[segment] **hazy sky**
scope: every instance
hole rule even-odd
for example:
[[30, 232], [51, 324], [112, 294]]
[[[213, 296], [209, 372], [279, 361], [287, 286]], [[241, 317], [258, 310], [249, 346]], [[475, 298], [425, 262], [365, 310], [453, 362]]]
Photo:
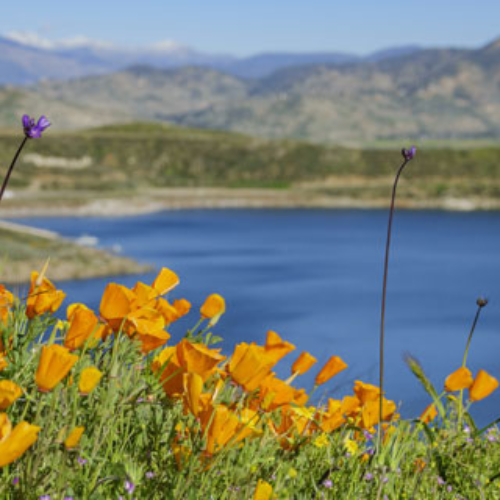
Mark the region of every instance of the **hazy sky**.
[[476, 47], [500, 36], [500, 0], [237, 0], [25, 0], [18, 2], [2, 0], [0, 21], [0, 33], [15, 32], [29, 32], [54, 40], [73, 37], [78, 35], [128, 45], [144, 45], [168, 39], [208, 52], [222, 52], [242, 55], [265, 51], [346, 51], [362, 53], [396, 45], [417, 44], [427, 46], [453, 46]]

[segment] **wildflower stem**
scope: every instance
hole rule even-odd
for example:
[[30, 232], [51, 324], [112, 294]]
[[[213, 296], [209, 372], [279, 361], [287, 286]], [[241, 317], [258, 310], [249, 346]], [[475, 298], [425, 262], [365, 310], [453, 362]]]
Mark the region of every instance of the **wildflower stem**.
[[465, 367], [466, 365], [467, 358], [470, 345], [476, 326], [479, 319], [480, 314], [481, 310], [484, 306], [482, 305], [478, 305], [478, 306], [472, 326], [469, 334], [464, 354], [462, 367]]
[[[380, 340], [379, 353], [380, 357], [379, 376], [380, 395], [379, 398], [380, 403], [379, 408], [379, 425], [381, 426], [383, 414], [383, 393], [384, 371], [384, 335], [385, 317], [386, 295], [388, 272], [389, 254], [392, 230], [392, 225], [397, 187], [399, 179], [403, 170], [410, 160], [406, 157], [397, 172], [393, 186], [388, 225], [387, 238], [385, 252], [385, 256], [383, 282], [382, 296], [381, 313], [381, 319]], [[380, 448], [381, 438], [381, 429], [378, 435], [378, 448]]]
[[3, 182], [2, 186], [0, 190], [0, 202], [1, 202], [12, 172], [20, 154], [26, 143], [29, 137], [25, 136], [18, 149], [11, 163]]

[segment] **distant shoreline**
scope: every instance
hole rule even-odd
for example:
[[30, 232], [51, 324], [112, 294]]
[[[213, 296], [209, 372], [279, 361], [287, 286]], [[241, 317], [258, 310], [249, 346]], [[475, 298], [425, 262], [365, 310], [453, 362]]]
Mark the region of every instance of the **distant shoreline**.
[[[90, 196], [68, 193], [43, 193], [44, 197], [31, 194], [25, 194], [4, 200], [0, 212], [1, 218], [46, 217], [58, 217], [62, 216], [75, 217], [121, 217], [141, 215], [173, 210], [208, 209], [388, 209], [389, 199], [356, 198], [345, 196], [333, 196], [306, 189], [296, 188], [284, 189], [186, 188], [166, 188], [143, 191], [134, 195], [119, 195], [107, 193], [94, 193]], [[400, 197], [397, 202], [398, 208], [416, 210], [438, 210], [462, 212], [477, 211], [493, 211], [500, 210], [500, 199], [447, 197], [422, 200]]]

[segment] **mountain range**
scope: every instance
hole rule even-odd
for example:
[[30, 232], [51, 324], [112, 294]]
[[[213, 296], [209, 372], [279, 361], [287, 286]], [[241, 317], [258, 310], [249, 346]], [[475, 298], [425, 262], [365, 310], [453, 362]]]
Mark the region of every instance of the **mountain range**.
[[406, 46], [381, 50], [365, 56], [336, 52], [306, 53], [265, 53], [247, 57], [204, 53], [168, 40], [140, 48], [128, 48], [80, 37], [74, 39], [56, 43], [31, 35], [18, 34], [8, 37], [0, 37], [0, 84], [13, 84], [24, 85], [47, 79], [66, 80], [91, 75], [105, 74], [138, 65], [146, 65], [160, 69], [190, 66], [199, 66], [219, 70], [240, 78], [262, 78], [284, 68], [302, 65], [321, 64], [339, 64], [386, 59], [416, 52], [421, 49], [417, 46]]
[[[135, 120], [170, 122], [191, 127], [225, 129], [266, 137], [290, 137], [322, 142], [351, 142], [400, 139], [500, 139], [500, 38], [479, 49], [424, 49], [405, 47], [363, 57], [346, 54], [269, 54], [236, 60], [228, 56], [208, 56], [177, 46], [156, 47], [157, 55], [161, 53], [163, 67], [144, 56], [140, 64], [114, 71], [109, 64], [126, 65], [131, 59], [105, 56], [117, 49], [106, 47], [60, 47], [47, 49], [30, 47], [11, 40], [0, 40], [0, 66], [4, 81], [9, 69], [19, 79], [0, 88], [0, 124], [10, 125], [24, 112], [47, 114], [58, 128], [79, 128]], [[39, 66], [44, 66], [48, 80], [33, 82]], [[12, 59], [7, 58], [3, 46], [10, 47]], [[50, 66], [54, 72], [47, 76]]]

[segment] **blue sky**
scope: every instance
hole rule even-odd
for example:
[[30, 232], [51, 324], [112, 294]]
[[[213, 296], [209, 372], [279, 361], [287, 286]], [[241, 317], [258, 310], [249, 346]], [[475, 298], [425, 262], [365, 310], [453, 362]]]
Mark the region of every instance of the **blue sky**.
[[24, 0], [20, 2], [3, 2], [0, 20], [0, 33], [15, 32], [29, 32], [53, 40], [81, 36], [134, 46], [143, 45], [168, 39], [205, 51], [244, 55], [266, 51], [344, 51], [362, 53], [396, 45], [417, 44], [425, 46], [453, 46], [476, 47], [500, 36], [500, 0], [258, 0], [44, 0]]

